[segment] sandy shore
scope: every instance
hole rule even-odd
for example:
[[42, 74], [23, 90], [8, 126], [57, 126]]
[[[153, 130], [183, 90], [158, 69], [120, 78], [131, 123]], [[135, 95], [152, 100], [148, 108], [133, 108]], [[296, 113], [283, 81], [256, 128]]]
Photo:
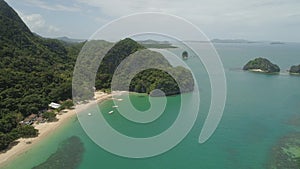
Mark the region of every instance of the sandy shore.
[[17, 157], [25, 153], [31, 148], [38, 142], [44, 139], [49, 136], [55, 131], [63, 124], [64, 124], [69, 120], [76, 115], [76, 112], [79, 112], [87, 108], [93, 104], [98, 103], [111, 98], [115, 95], [120, 95], [125, 92], [121, 91], [114, 92], [110, 94], [109, 94], [102, 92], [98, 91], [100, 92], [95, 92], [95, 101], [89, 102], [85, 104], [78, 105], [77, 104], [75, 109], [71, 110], [62, 110], [67, 112], [56, 116], [59, 120], [56, 122], [46, 123], [34, 124], [35, 128], [39, 130], [39, 134], [37, 137], [33, 138], [21, 138], [17, 140], [19, 143], [10, 149], [5, 152], [0, 153], [0, 167], [5, 165]]
[[260, 69], [249, 69], [249, 71], [256, 72], [267, 73], [267, 72]]

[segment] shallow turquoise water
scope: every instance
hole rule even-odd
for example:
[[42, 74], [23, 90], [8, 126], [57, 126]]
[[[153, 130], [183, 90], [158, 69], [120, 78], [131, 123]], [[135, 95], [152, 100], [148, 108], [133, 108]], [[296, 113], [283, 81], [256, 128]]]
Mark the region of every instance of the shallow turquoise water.
[[[120, 169], [181, 169], [185, 168], [192, 169], [264, 169], [268, 164], [271, 150], [279, 138], [291, 132], [299, 131], [299, 127], [291, 126], [287, 123], [295, 114], [300, 114], [300, 92], [299, 88], [300, 76], [290, 76], [284, 73], [280, 75], [269, 75], [246, 72], [239, 70], [248, 60], [261, 56], [268, 58], [281, 67], [283, 71], [293, 64], [300, 64], [300, 44], [275, 45], [263, 44], [215, 44], [223, 62], [227, 79], [228, 93], [224, 114], [221, 122], [213, 136], [203, 144], [198, 144], [198, 138], [209, 107], [210, 99], [210, 86], [207, 75], [197, 58], [191, 57], [186, 63], [191, 67], [197, 68], [198, 71], [194, 73], [200, 88], [201, 102], [198, 118], [195, 125], [185, 139], [173, 149], [158, 156], [142, 159], [133, 159], [116, 156], [104, 150], [95, 144], [85, 133], [75, 118], [44, 141], [6, 167], [10, 169], [19, 169], [30, 168], [44, 162], [56, 149], [61, 142], [71, 136], [79, 136], [85, 147], [82, 161], [78, 168], [82, 169], [97, 168]], [[117, 111], [110, 115], [103, 113], [106, 120], [117, 130], [129, 136], [142, 137], [147, 137], [155, 135], [165, 130], [173, 123], [177, 116], [181, 96], [173, 96], [168, 98], [168, 105], [163, 115], [155, 122], [145, 125], [139, 125], [125, 120]], [[142, 97], [136, 95], [132, 95], [131, 100], [139, 110], [145, 110], [149, 107], [148, 96]], [[110, 111], [113, 101], [106, 101], [99, 106], [104, 113]], [[179, 53], [179, 49], [171, 49]]]

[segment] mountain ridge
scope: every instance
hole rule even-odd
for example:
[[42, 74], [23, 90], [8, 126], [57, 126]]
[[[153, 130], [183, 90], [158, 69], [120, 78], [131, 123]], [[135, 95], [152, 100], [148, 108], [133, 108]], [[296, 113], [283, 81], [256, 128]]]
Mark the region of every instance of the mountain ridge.
[[7, 148], [11, 142], [21, 137], [32, 137], [36, 136], [38, 131], [31, 126], [24, 125], [20, 125], [19, 122], [32, 113], [37, 114], [42, 112], [48, 108], [48, 104], [53, 101], [57, 102], [65, 100], [72, 97], [71, 86], [71, 82], [72, 70], [75, 64], [76, 57], [82, 44], [68, 45], [58, 40], [43, 38], [32, 33], [16, 12], [4, 1], [0, 0], [0, 89], [0, 150]]

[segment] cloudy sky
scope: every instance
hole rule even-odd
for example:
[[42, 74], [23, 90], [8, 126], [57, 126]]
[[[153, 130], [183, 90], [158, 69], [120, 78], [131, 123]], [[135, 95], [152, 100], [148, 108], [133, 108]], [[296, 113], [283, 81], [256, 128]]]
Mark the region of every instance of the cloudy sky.
[[134, 13], [141, 12], [161, 12], [176, 15], [185, 18], [197, 26], [211, 39], [215, 38], [232, 39], [264, 40], [281, 41], [300, 42], [300, 0], [228, 0], [224, 1], [216, 0], [190, 0], [186, 1], [180, 0], [93, 0], [21, 0], [5, 0], [16, 10], [31, 30], [45, 37], [54, 37], [67, 36], [73, 38], [87, 39], [98, 29], [102, 26], [117, 18]]

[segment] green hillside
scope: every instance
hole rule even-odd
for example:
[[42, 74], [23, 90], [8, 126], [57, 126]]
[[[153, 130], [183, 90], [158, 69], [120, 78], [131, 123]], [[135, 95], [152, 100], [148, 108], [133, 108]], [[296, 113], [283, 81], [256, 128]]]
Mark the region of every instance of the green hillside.
[[[7, 148], [11, 142], [21, 137], [34, 137], [39, 133], [30, 125], [21, 125], [18, 123], [31, 114], [35, 114], [44, 113], [45, 117], [53, 117], [53, 115], [44, 112], [48, 109], [49, 102], [58, 102], [72, 99], [72, 85], [77, 85], [81, 86], [85, 84], [72, 84], [74, 67], [76, 62], [77, 57], [84, 44], [90, 43], [87, 48], [90, 56], [98, 56], [98, 49], [106, 49], [103, 60], [100, 65], [96, 78], [95, 83], [97, 89], [110, 89], [112, 77], [120, 63], [129, 56], [133, 55], [132, 59], [129, 63], [129, 68], [137, 61], [156, 66], [156, 69], [151, 69], [140, 72], [133, 77], [128, 77], [130, 69], [119, 74], [121, 75], [120, 80], [129, 78], [134, 80], [128, 82], [130, 91], [146, 93], [150, 93], [153, 89], [161, 89], [168, 95], [178, 94], [181, 92], [188, 92], [193, 90], [194, 84], [193, 78], [190, 71], [182, 67], [173, 68], [162, 55], [156, 52], [149, 51], [132, 39], [127, 38], [114, 44], [106, 41], [92, 41], [80, 43], [69, 43], [54, 39], [49, 39], [43, 38], [31, 32], [18, 15], [5, 1], [0, 0], [0, 100], [0, 150]], [[90, 99], [93, 95], [93, 86], [84, 86], [82, 91], [75, 91], [87, 94], [84, 90], [88, 90], [88, 95], [83, 99]], [[92, 58], [87, 58], [83, 63], [87, 65], [96, 64], [97, 57]], [[114, 89], [123, 90], [124, 80]], [[80, 77], [86, 77], [85, 72], [81, 70], [82, 74]], [[150, 60], [144, 58], [151, 54]], [[179, 85], [174, 79], [174, 76], [179, 81]], [[180, 91], [179, 86], [184, 88]], [[147, 53], [138, 53], [142, 51]]]
[[[150, 94], [153, 96], [160, 96], [150, 92], [156, 89], [164, 90], [165, 95], [171, 95], [193, 91], [194, 87], [194, 80], [190, 71], [182, 67], [172, 67], [168, 61], [160, 53], [148, 50], [138, 43], [130, 38], [125, 39], [120, 41], [111, 48], [104, 57], [99, 68], [96, 80], [96, 89], [111, 88], [111, 87], [115, 90], [128, 90], [133, 92], [146, 93]], [[111, 82], [113, 75], [115, 80], [115, 86], [111, 86]], [[137, 73], [134, 69], [146, 69]], [[126, 58], [126, 64], [121, 62]], [[117, 66], [120, 70], [116, 72]], [[148, 66], [150, 66], [150, 70]]]
[[29, 115], [46, 109], [51, 101], [56, 101], [65, 100], [72, 97], [71, 86], [71, 77], [76, 58], [82, 44], [70, 45], [57, 40], [42, 38], [32, 33], [12, 8], [4, 1], [0, 0], [0, 88], [0, 149], [6, 148], [10, 142], [20, 137], [25, 137], [24, 133], [33, 133], [27, 136], [36, 136], [36, 131], [30, 126], [19, 126], [18, 123], [25, 117]]

